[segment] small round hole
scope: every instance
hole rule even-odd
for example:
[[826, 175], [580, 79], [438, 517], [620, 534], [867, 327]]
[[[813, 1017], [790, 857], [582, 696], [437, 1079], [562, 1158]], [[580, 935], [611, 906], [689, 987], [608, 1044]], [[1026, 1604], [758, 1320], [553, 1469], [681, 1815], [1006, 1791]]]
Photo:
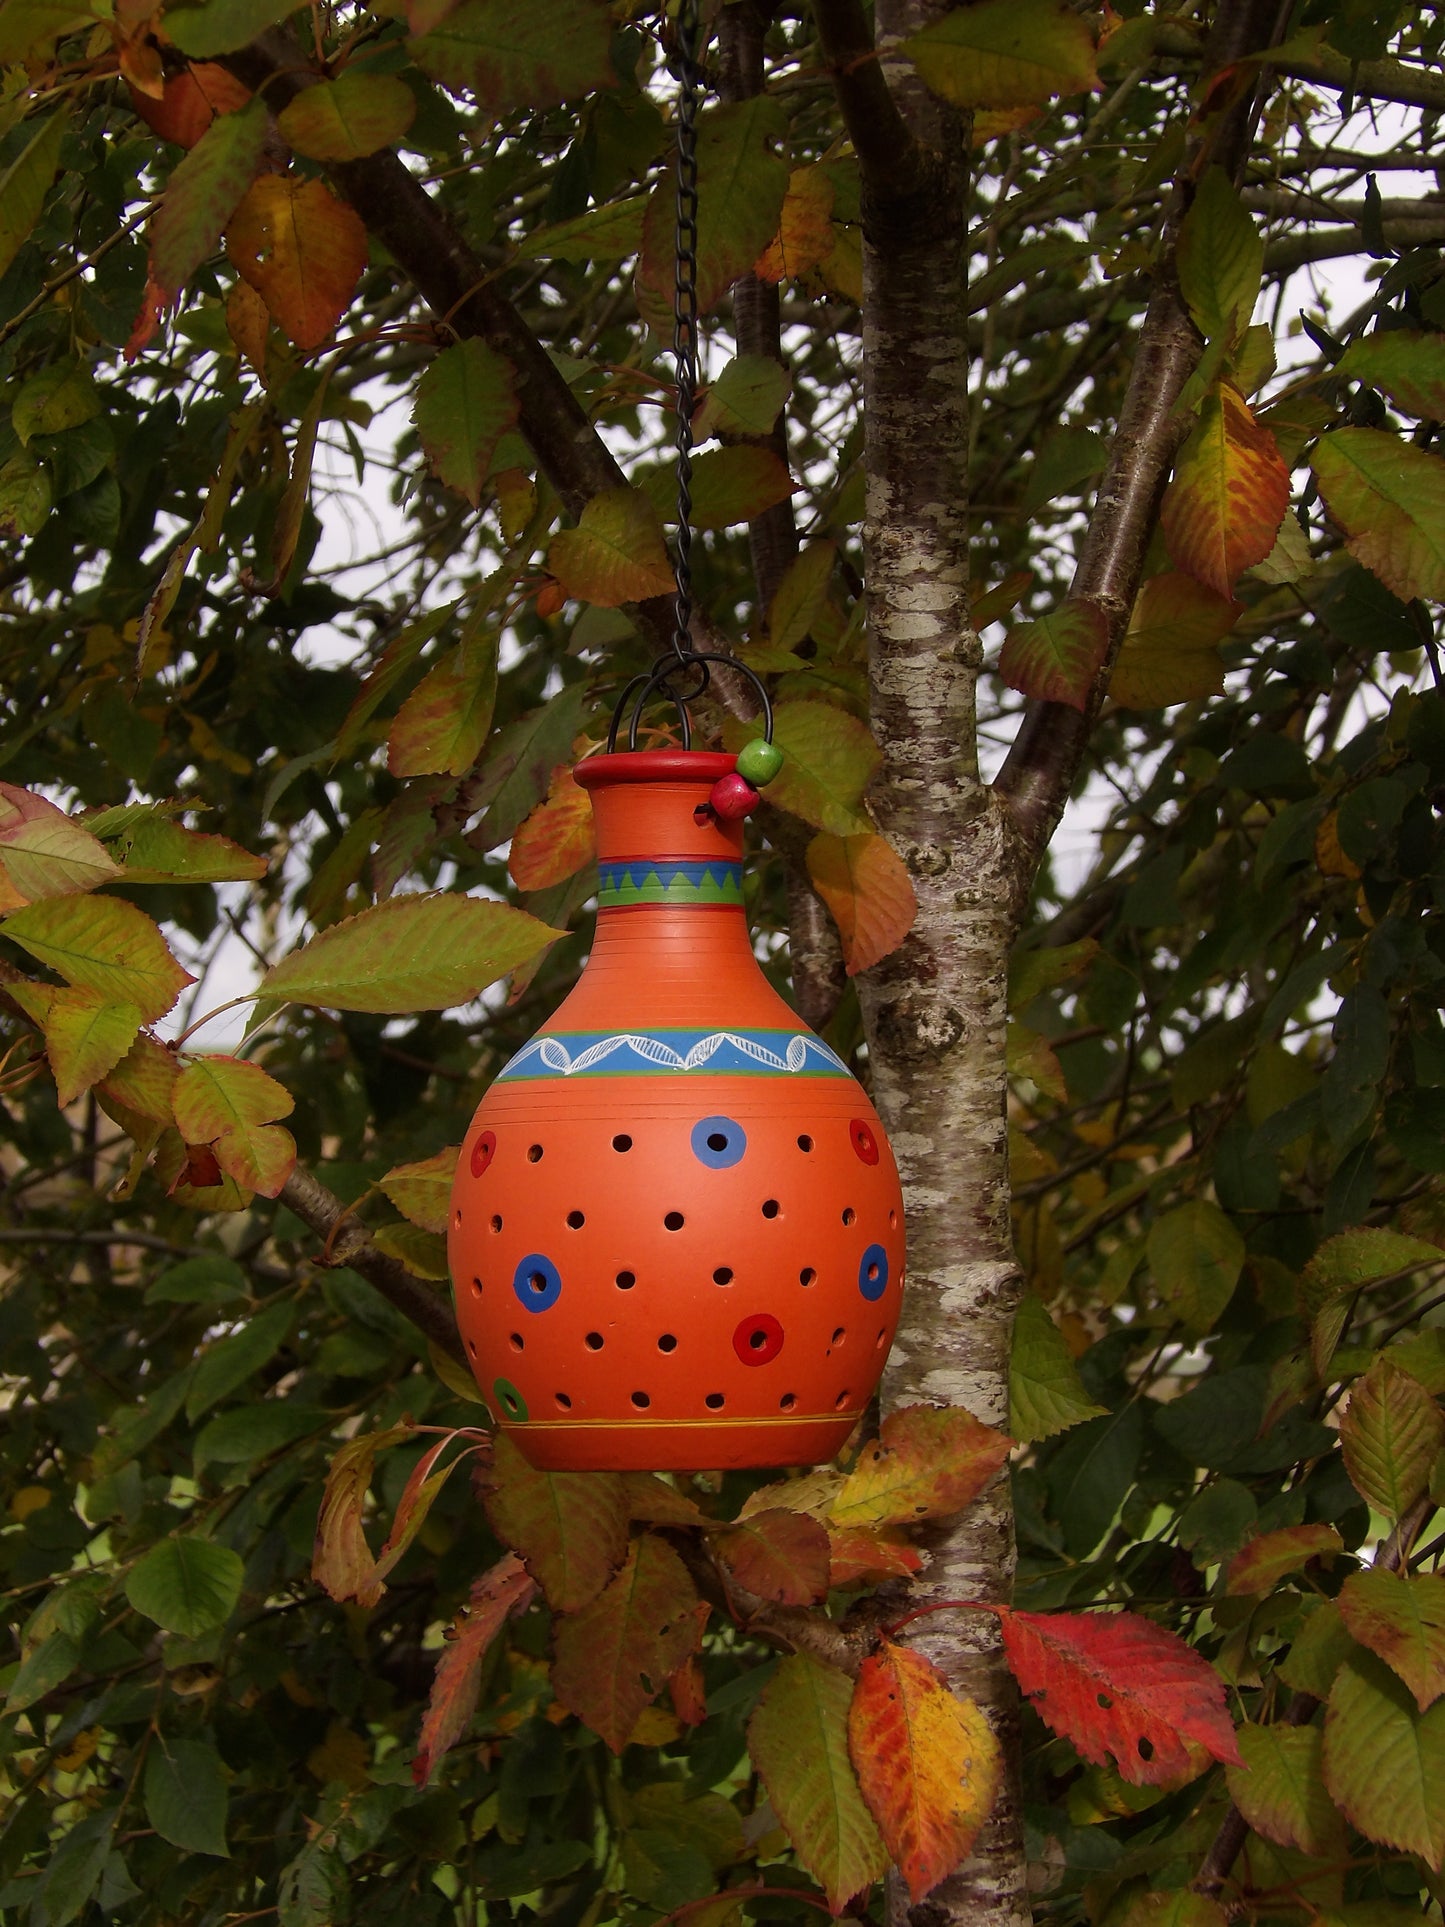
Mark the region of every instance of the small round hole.
[[728, 1149], [729, 1141], [726, 1135], [720, 1132], [712, 1132], [707, 1135], [706, 1142], [709, 1148], [715, 1152], [722, 1152]]
[[623, 1153], [630, 1151], [633, 1146], [633, 1140], [631, 1136], [625, 1133], [618, 1133], [612, 1139], [612, 1147], [616, 1152]]
[[481, 1297], [483, 1290], [482, 1280], [478, 1276], [474, 1276], [471, 1281], [471, 1288], [474, 1296]]
[[535, 1143], [528, 1147], [527, 1155], [528, 1161], [535, 1163], [541, 1160], [543, 1153], [543, 1148], [541, 1144]]
[[727, 1266], [718, 1266], [712, 1274], [714, 1282], [721, 1286], [731, 1283], [734, 1275], [732, 1268]]
[[575, 1208], [567, 1214], [566, 1222], [570, 1228], [577, 1229], [582, 1228], [586, 1221], [584, 1212]]
[[800, 1134], [796, 1140], [799, 1149], [805, 1153], [811, 1152], [814, 1147], [814, 1142], [811, 1136], [806, 1134]]
[[477, 1354], [477, 1345], [475, 1341], [470, 1339], [467, 1341], [469, 1353], [475, 1358]]
[[881, 1268], [877, 1262], [871, 1262], [866, 1267], [866, 1276], [869, 1282], [876, 1282], [880, 1275]]
[[453, 1218], [453, 1228], [460, 1231], [463, 1221], [463, 1215], [461, 1209], [457, 1208], [454, 1213]]
[[557, 1406], [564, 1411], [572, 1409], [572, 1402], [570, 1396], [562, 1392], [558, 1392], [554, 1395]]
[[539, 1295], [544, 1294], [548, 1288], [548, 1281], [545, 1275], [539, 1271], [534, 1271], [529, 1274], [527, 1282], [531, 1291]]
[[855, 1222], [856, 1216], [855, 1210], [851, 1207], [845, 1207], [842, 1213], [842, 1223], [846, 1226], [850, 1226]]
[[790, 1392], [783, 1394], [779, 1401], [779, 1409], [785, 1411], [790, 1411], [795, 1408], [797, 1401], [796, 1395]]
[[848, 1390], [845, 1389], [840, 1392], [835, 1400], [835, 1410], [841, 1411], [845, 1409], [850, 1395]]
[[510, 1345], [513, 1350], [520, 1353], [524, 1350], [524, 1341], [522, 1337], [519, 1333], [513, 1332], [509, 1338]]
[[768, 1339], [767, 1333], [760, 1329], [755, 1329], [749, 1334], [747, 1342], [752, 1350], [760, 1351], [767, 1345]]
[[631, 1270], [623, 1270], [616, 1274], [615, 1283], [619, 1289], [630, 1289], [636, 1284], [636, 1276]]
[[493, 1213], [489, 1222], [492, 1233], [499, 1233], [503, 1228], [503, 1219], [500, 1213]]
[[709, 1409], [716, 1410], [722, 1409], [725, 1403], [724, 1394], [714, 1392], [706, 1395], [704, 1403]]
[[839, 1326], [834, 1329], [831, 1338], [831, 1344], [835, 1346], [841, 1345], [846, 1336], [845, 1327]]
[[762, 1214], [765, 1218], [774, 1219], [779, 1215], [780, 1207], [779, 1202], [775, 1199], [769, 1199], [764, 1201], [761, 1207]]
[[670, 1353], [676, 1349], [678, 1341], [674, 1335], [669, 1333], [661, 1334], [657, 1342], [659, 1351], [666, 1353]]
[[604, 1342], [602, 1335], [595, 1331], [587, 1333], [584, 1341], [588, 1349], [595, 1351], [602, 1349]]
[[664, 1224], [667, 1229], [674, 1231], [681, 1229], [685, 1222], [684, 1214], [675, 1210], [665, 1214]]
[[898, 1221], [898, 1215], [896, 1209], [890, 1209], [889, 1214], [889, 1223], [891, 1228], [896, 1228]]
[[880, 1328], [877, 1334], [875, 1345], [875, 1349], [882, 1349], [886, 1342], [886, 1328]]
[[650, 1396], [643, 1391], [634, 1391], [631, 1395], [631, 1402], [634, 1407], [640, 1410], [650, 1407]]
[[804, 1267], [799, 1273], [799, 1283], [805, 1287], [811, 1286], [815, 1281], [817, 1275], [815, 1269], [811, 1267]]
[[710, 804], [705, 803], [695, 806], [693, 813], [695, 823], [700, 827], [708, 827], [714, 820], [713, 812]]

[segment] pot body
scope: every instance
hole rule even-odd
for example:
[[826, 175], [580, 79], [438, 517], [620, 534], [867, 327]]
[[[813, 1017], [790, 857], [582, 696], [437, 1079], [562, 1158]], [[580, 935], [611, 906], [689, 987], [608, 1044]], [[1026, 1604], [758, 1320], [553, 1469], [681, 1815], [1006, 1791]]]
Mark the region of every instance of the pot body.
[[500, 1072], [480, 1104], [463, 1145], [450, 1209], [449, 1250], [458, 1321], [476, 1377], [496, 1420], [537, 1468], [687, 1470], [819, 1463], [839, 1451], [875, 1389], [898, 1321], [904, 1266], [903, 1204], [893, 1155], [871, 1101], [843, 1064], [770, 987], [754, 956], [742, 902], [742, 829], [705, 809], [710, 786], [734, 761], [704, 752], [650, 751], [590, 758], [575, 773], [592, 796], [598, 834], [600, 885], [596, 940], [583, 976], [549, 1022]]

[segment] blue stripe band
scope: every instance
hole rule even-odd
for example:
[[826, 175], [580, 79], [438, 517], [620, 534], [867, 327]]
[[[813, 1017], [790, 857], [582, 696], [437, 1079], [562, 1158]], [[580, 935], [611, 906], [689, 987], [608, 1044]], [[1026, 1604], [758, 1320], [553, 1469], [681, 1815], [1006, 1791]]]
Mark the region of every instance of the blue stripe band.
[[499, 1073], [498, 1081], [573, 1076], [659, 1075], [694, 1072], [718, 1075], [845, 1077], [852, 1075], [835, 1053], [814, 1033], [765, 1030], [732, 1031], [666, 1030], [651, 1032], [542, 1034], [530, 1040]]

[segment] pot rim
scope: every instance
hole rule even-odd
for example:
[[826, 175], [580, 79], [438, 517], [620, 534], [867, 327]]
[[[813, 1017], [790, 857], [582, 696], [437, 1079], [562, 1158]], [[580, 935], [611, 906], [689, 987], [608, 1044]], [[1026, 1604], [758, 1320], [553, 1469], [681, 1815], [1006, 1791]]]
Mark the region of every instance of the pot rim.
[[592, 790], [624, 784], [682, 781], [710, 785], [719, 778], [736, 770], [736, 756], [721, 752], [660, 749], [603, 754], [587, 758], [573, 768], [574, 779], [583, 789]]

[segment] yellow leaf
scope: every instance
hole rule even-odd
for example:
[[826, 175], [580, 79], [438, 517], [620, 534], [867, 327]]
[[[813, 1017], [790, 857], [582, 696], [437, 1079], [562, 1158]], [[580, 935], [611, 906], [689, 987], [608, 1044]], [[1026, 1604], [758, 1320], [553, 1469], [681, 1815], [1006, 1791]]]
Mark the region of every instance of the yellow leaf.
[[1229, 597], [1241, 572], [1270, 556], [1289, 503], [1289, 473], [1269, 429], [1257, 420], [1244, 398], [1229, 382], [1220, 382], [1207, 395], [1195, 429], [1184, 446], [1162, 504], [1161, 523], [1171, 557], [1178, 566], [1223, 597]]
[[310, 351], [325, 341], [346, 309], [367, 260], [367, 233], [358, 215], [319, 180], [267, 174], [253, 183], [228, 223], [226, 250], [241, 275], [259, 292], [279, 326], [298, 347]]
[[885, 838], [872, 832], [844, 837], [822, 832], [811, 840], [806, 849], [807, 866], [815, 889], [825, 902], [839, 930], [847, 975], [857, 974], [897, 949], [906, 937], [917, 913], [916, 897], [905, 866]]
[[831, 218], [834, 200], [834, 185], [823, 167], [816, 165], [795, 170], [791, 175], [781, 211], [779, 231], [755, 264], [754, 271], [764, 281], [777, 282], [796, 277], [823, 262], [834, 249], [835, 233]]

